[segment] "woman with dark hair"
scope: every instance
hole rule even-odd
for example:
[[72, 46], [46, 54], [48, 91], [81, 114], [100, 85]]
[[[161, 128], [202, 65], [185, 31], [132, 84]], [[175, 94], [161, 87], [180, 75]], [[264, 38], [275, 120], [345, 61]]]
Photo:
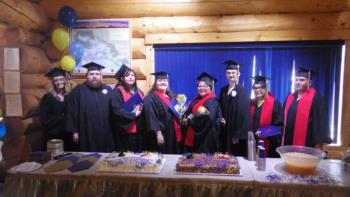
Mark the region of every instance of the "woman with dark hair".
[[147, 146], [149, 150], [156, 151], [169, 154], [178, 154], [182, 152], [181, 143], [182, 139], [182, 135], [181, 128], [179, 124], [178, 114], [172, 106], [173, 100], [174, 102], [174, 97], [169, 88], [168, 73], [164, 72], [157, 72], [152, 74], [155, 75], [155, 81], [151, 90], [145, 98], [144, 102], [148, 135], [147, 142]]
[[116, 149], [119, 151], [130, 151], [139, 152], [143, 150], [142, 144], [144, 125], [144, 117], [142, 112], [143, 108], [142, 100], [144, 96], [142, 91], [137, 88], [137, 84], [135, 74], [133, 70], [124, 65], [116, 72], [116, 78], [118, 82], [115, 88], [112, 92], [111, 97], [111, 102], [113, 117], [112, 123], [114, 130], [115, 141], [117, 146]]
[[64, 118], [66, 103], [66, 99], [71, 90], [71, 87], [67, 80], [65, 76], [66, 72], [59, 68], [54, 68], [45, 75], [50, 78], [52, 82], [52, 89], [50, 89], [48, 93], [43, 96], [40, 103], [40, 119], [43, 129], [44, 147], [47, 141], [53, 139], [62, 139], [64, 142], [65, 150], [71, 150], [71, 136], [68, 136], [68, 133], [64, 132]]
[[220, 106], [215, 95], [214, 90], [214, 85], [217, 80], [213, 77], [207, 73], [204, 72], [197, 77], [198, 83], [197, 87], [198, 95], [190, 104], [185, 114], [185, 117], [182, 122], [187, 128], [185, 141], [185, 145], [190, 152], [207, 153], [214, 153], [220, 150], [219, 133], [220, 135], [220, 120], [222, 116], [221, 113]]

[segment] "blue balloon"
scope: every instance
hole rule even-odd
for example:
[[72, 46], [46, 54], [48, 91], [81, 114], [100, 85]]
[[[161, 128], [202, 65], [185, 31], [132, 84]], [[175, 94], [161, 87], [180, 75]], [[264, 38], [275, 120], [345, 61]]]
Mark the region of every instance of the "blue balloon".
[[74, 41], [70, 44], [69, 49], [69, 53], [75, 60], [77, 64], [80, 62], [84, 54], [84, 44], [82, 42], [78, 41]]
[[7, 129], [5, 125], [6, 124], [0, 123], [0, 138], [3, 138], [7, 133]]
[[66, 6], [64, 6], [59, 10], [58, 17], [60, 21], [63, 25], [67, 27], [71, 27], [75, 25], [77, 21], [77, 16], [75, 11], [72, 7]]

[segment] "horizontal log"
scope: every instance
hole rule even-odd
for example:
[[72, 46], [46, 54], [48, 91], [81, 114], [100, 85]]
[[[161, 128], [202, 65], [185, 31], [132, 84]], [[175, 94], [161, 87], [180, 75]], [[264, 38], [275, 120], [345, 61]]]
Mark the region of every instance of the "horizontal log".
[[26, 29], [33, 29], [38, 30], [44, 32], [48, 30], [49, 26], [49, 21], [46, 15], [40, 6], [34, 3], [28, 1], [8, 0], [0, 0], [0, 11], [1, 9], [0, 16], [1, 20], [6, 22], [15, 27], [22, 27]]
[[146, 58], [145, 49], [146, 51], [145, 44], [144, 38], [132, 38], [132, 59], [144, 59]]
[[343, 12], [339, 13], [304, 14], [270, 14], [248, 15], [224, 16], [189, 16], [167, 17], [149, 17], [132, 19], [133, 38], [139, 37], [142, 38], [147, 34], [164, 33], [198, 33], [217, 32], [215, 33], [226, 32], [254, 31], [298, 29], [349, 29], [350, 12]]
[[325, 12], [344, 11], [350, 9], [350, 0], [309, 0], [307, 1], [303, 0], [285, 1], [281, 2], [280, 0], [236, 0], [230, 1], [224, 0], [204, 1], [196, 0], [192, 1], [184, 0], [180, 1], [172, 0], [132, 0], [134, 1], [121, 0], [117, 1], [113, 0], [102, 0], [98, 1], [94, 0], [62, 0], [58, 1], [46, 0], [42, 0], [40, 4], [50, 18], [56, 18], [58, 10], [63, 6], [68, 5], [74, 8], [79, 15], [79, 19], [112, 18], [132, 18], [152, 16], [206, 16], [227, 15], [250, 14], [273, 13], [294, 13], [317, 12]]
[[34, 32], [35, 31], [20, 28], [18, 29], [19, 37], [19, 42], [23, 44], [34, 46], [38, 46], [38, 47], [42, 45], [46, 38], [44, 35], [45, 34]]
[[37, 89], [23, 89], [21, 90], [22, 100], [23, 112], [23, 116], [28, 116], [29, 113], [36, 111], [38, 107], [40, 102], [43, 95], [47, 93], [47, 90], [45, 89], [41, 89], [35, 88]]
[[40, 33], [34, 32], [33, 31], [21, 28], [13, 28], [15, 27], [9, 28], [9, 27], [4, 31], [1, 30], [1, 24], [0, 26], [0, 41], [1, 39], [3, 43], [2, 45], [7, 47], [7, 46], [11, 45], [12, 46], [21, 44], [35, 46], [41, 46], [45, 39], [46, 39], [44, 35]]
[[51, 81], [43, 74], [21, 74], [21, 88], [24, 89], [33, 89], [37, 88], [49, 90], [52, 86]]
[[221, 33], [190, 33], [168, 34], [150, 34], [146, 35], [145, 40], [146, 45], [157, 44], [166, 44], [189, 43], [213, 43], [220, 42], [218, 43], [227, 42], [245, 42], [268, 41], [285, 41], [308, 40], [337, 40], [350, 39], [349, 30], [288, 30], [281, 30], [279, 31], [259, 31], [243, 32]]
[[22, 73], [26, 74], [30, 74], [45, 73], [49, 70], [55, 66], [55, 65], [50, 63], [47, 58], [43, 50], [43, 49], [35, 47], [27, 46], [23, 45], [22, 44], [20, 54], [21, 52], [21, 67], [20, 69]]

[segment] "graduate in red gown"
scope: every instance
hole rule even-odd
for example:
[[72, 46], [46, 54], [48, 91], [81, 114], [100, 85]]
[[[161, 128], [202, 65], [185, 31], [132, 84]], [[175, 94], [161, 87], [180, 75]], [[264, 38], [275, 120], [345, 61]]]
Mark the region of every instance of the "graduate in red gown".
[[215, 83], [217, 80], [213, 77], [207, 73], [203, 72], [203, 73], [199, 75], [197, 79], [198, 81], [197, 87], [198, 95], [190, 104], [183, 120], [184, 125], [187, 126], [185, 145], [190, 152], [207, 153], [214, 153], [220, 151], [220, 141], [219, 137], [221, 128], [220, 127], [220, 119], [222, 118], [220, 106], [218, 101], [215, 95], [214, 88]]
[[265, 149], [268, 157], [279, 157], [279, 154], [274, 150], [280, 145], [281, 141], [281, 131], [283, 128], [283, 111], [281, 103], [275, 99], [271, 92], [267, 91], [267, 79], [263, 76], [254, 76], [254, 83], [252, 87], [254, 92], [255, 96], [251, 103], [251, 124], [253, 132], [257, 135], [258, 139], [264, 140]]
[[155, 81], [150, 91], [144, 100], [144, 108], [145, 112], [147, 129], [146, 136], [146, 149], [154, 151], [158, 151], [163, 153], [172, 154], [177, 154], [182, 153], [182, 142], [183, 138], [179, 120], [177, 113], [172, 106], [174, 102], [175, 97], [170, 90], [169, 85], [169, 79], [168, 81], [169, 74], [165, 72], [157, 72], [151, 74], [155, 75]]
[[116, 78], [118, 81], [118, 83], [114, 89], [111, 94], [111, 105], [113, 116], [112, 124], [113, 126], [115, 141], [117, 145], [116, 149], [119, 151], [128, 151], [139, 152], [143, 150], [142, 143], [143, 145], [143, 136], [145, 124], [144, 120], [143, 107], [143, 102], [142, 100], [144, 96], [142, 91], [138, 89], [135, 75], [135, 71], [124, 65], [116, 72]]
[[321, 148], [323, 144], [331, 143], [328, 117], [327, 106], [323, 98], [311, 85], [314, 72], [309, 69], [303, 68], [299, 68], [296, 74], [295, 81], [294, 80], [296, 91], [288, 96], [284, 105], [284, 129], [282, 139], [282, 145], [296, 145], [312, 147]]

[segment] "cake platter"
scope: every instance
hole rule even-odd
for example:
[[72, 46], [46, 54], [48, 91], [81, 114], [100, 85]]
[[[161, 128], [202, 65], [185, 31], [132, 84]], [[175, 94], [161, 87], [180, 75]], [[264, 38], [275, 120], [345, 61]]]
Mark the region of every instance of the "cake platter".
[[178, 174], [182, 175], [180, 174], [187, 175], [202, 175], [206, 176], [204, 175], [211, 176], [243, 176], [242, 170], [240, 169], [238, 174], [229, 174], [221, 173], [223, 174], [215, 173], [204, 173], [188, 172], [178, 172], [175, 170], [174, 169], [174, 174]]
[[157, 161], [157, 164], [145, 165], [141, 167], [137, 167], [136, 163], [140, 162], [137, 160], [140, 158], [131, 158], [137, 162], [132, 164], [117, 165], [119, 164], [113, 165], [111, 165], [107, 160], [111, 158], [107, 156], [102, 160], [98, 163], [96, 171], [101, 172], [123, 173], [133, 173], [138, 174], [136, 173], [147, 174], [159, 174], [163, 168], [165, 164], [166, 160], [163, 156], [159, 158], [159, 164]]

